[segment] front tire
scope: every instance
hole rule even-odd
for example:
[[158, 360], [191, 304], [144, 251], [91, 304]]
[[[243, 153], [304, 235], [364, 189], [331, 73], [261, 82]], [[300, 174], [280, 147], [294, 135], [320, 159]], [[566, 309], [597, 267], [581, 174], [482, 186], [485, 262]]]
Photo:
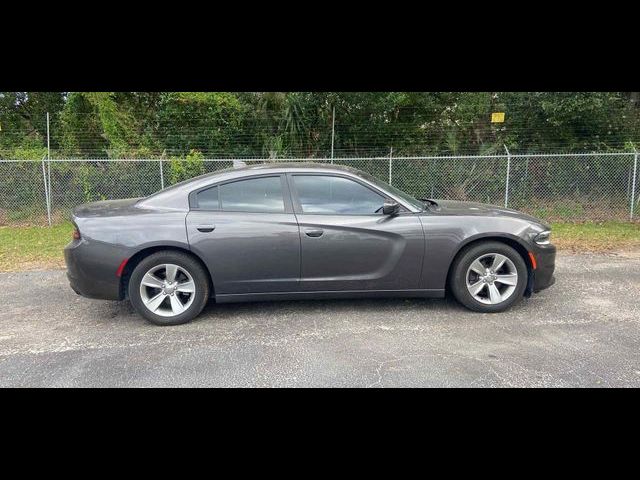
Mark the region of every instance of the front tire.
[[133, 269], [128, 288], [130, 301], [138, 313], [152, 323], [163, 326], [183, 324], [189, 322], [199, 314], [206, 304], [209, 297], [209, 285], [208, 274], [199, 262], [190, 255], [174, 251], [160, 251], [145, 258]]
[[521, 300], [528, 280], [528, 274], [527, 267], [521, 255], [514, 248], [499, 242], [483, 242], [471, 246], [462, 251], [453, 263], [450, 280], [450, 288], [456, 299], [463, 305], [472, 310], [485, 313], [492, 313], [504, 311]]

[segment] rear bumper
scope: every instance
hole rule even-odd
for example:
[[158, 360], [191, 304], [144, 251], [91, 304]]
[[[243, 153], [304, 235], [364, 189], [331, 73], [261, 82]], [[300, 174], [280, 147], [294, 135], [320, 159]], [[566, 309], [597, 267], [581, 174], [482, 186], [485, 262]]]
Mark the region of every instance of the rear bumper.
[[120, 287], [120, 279], [116, 274], [117, 266], [114, 268], [109, 258], [104, 253], [99, 245], [92, 244], [83, 240], [74, 240], [64, 248], [64, 254], [67, 270], [67, 277], [73, 291], [80, 295], [90, 298], [109, 300], [121, 300]]
[[537, 267], [534, 272], [533, 292], [538, 292], [551, 286], [555, 283], [555, 278], [554, 273], [555, 269], [556, 247], [552, 245], [547, 245], [549, 246], [541, 247], [532, 252], [536, 258]]

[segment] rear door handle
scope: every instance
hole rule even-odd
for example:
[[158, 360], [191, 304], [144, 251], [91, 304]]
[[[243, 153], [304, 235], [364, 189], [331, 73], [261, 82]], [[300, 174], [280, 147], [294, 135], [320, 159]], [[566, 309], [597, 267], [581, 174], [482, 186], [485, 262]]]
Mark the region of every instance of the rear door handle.
[[323, 230], [321, 229], [305, 229], [305, 234], [310, 237], [319, 237], [323, 235]]
[[195, 228], [197, 228], [197, 230], [203, 233], [208, 233], [212, 232], [215, 228], [215, 226], [213, 225], [199, 225]]

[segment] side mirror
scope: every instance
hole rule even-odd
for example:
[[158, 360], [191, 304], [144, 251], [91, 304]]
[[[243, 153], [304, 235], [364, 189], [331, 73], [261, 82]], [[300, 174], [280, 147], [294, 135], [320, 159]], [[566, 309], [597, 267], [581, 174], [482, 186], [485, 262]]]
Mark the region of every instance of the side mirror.
[[396, 202], [391, 200], [385, 200], [382, 211], [384, 215], [397, 215], [400, 209], [400, 205]]

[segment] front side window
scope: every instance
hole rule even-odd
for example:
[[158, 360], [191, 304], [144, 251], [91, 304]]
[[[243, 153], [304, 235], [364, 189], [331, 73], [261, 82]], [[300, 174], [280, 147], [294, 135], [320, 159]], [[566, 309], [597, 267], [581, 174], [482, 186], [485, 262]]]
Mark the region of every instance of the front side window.
[[263, 213], [284, 213], [285, 209], [283, 197], [282, 186], [280, 177], [263, 177], [238, 181], [221, 185], [218, 187], [219, 191], [220, 208], [224, 211], [250, 212]]
[[381, 213], [384, 202], [384, 197], [361, 184], [347, 178], [321, 175], [293, 175], [293, 181], [303, 213], [326, 214], [339, 214], [362, 215]]

